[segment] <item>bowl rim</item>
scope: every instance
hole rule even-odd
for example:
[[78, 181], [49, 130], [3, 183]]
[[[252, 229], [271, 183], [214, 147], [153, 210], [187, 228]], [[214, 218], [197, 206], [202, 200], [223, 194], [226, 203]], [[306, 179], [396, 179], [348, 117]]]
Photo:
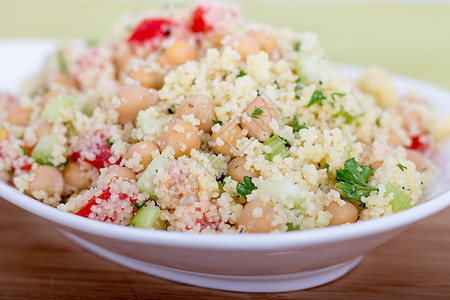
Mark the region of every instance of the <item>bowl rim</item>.
[[[243, 234], [211, 233], [197, 233], [175, 232], [137, 228], [106, 223], [93, 220], [58, 210], [23, 194], [5, 182], [0, 181], [0, 196], [4, 199], [21, 208], [47, 220], [70, 229], [106, 238], [143, 244], [195, 249], [218, 250], [275, 250], [326, 244], [361, 238], [408, 226], [413, 223], [436, 213], [450, 206], [450, 190], [436, 197], [404, 211], [374, 219], [350, 224], [299, 231], [276, 233]], [[401, 86], [404, 90], [412, 86], [418, 91], [424, 90], [428, 93], [436, 94], [444, 94], [450, 98], [450, 91], [436, 85], [396, 74], [391, 74], [396, 87]], [[340, 71], [345, 70], [346, 77], [354, 77], [362, 71], [362, 67], [340, 64], [335, 64]]]

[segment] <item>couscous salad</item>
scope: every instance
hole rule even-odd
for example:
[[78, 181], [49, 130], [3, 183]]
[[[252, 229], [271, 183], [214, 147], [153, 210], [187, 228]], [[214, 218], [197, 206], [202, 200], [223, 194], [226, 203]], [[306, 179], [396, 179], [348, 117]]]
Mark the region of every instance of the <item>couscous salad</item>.
[[204, 1], [191, 9], [170, 8], [143, 14], [136, 18], [125, 18], [114, 26], [112, 33], [102, 41], [83, 45], [64, 45], [48, 60], [40, 73], [23, 84], [21, 96], [0, 93], [0, 178], [35, 199], [63, 211], [99, 221], [123, 225], [172, 231], [249, 233], [303, 230], [366, 220], [392, 214], [419, 204], [424, 189], [432, 179], [435, 168], [430, 160], [432, 152], [450, 133], [450, 119], [437, 120], [428, 102], [412, 93], [399, 97], [387, 72], [377, 67], [369, 68], [357, 82], [346, 80], [332, 67], [314, 34], [309, 32], [300, 33], [244, 20], [238, 6]]

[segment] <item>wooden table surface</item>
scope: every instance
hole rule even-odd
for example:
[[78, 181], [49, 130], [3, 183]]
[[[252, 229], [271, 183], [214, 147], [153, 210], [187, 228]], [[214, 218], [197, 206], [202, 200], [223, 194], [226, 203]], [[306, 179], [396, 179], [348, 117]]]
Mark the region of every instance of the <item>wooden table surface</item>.
[[357, 267], [344, 277], [327, 285], [303, 291], [273, 294], [252, 294], [225, 292], [194, 287], [157, 278], [124, 268], [101, 258], [85, 250], [66, 239], [54, 230], [51, 224], [0, 199], [0, 299], [75, 299], [110, 299], [189, 298], [200, 299], [233, 298], [322, 299], [380, 299], [450, 299], [450, 208], [416, 224], [400, 235], [369, 253]]

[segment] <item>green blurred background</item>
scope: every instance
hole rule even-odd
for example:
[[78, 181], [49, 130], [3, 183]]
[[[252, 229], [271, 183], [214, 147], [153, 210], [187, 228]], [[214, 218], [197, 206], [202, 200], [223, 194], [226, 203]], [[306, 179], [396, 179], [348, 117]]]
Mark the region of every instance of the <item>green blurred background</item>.
[[[278, 27], [290, 27], [300, 31], [308, 30], [317, 32], [323, 46], [332, 60], [363, 66], [378, 64], [393, 72], [425, 80], [450, 88], [450, 2], [442, 1], [331, 1], [291, 1], [248, 0], [235, 2], [240, 3], [247, 18], [272, 24]], [[57, 37], [57, 38], [80, 37], [94, 39], [108, 33], [110, 24], [124, 13], [135, 13], [150, 7], [162, 7], [168, 3], [179, 5], [192, 5], [191, 1], [105, 1], [64, 1], [0, 0], [0, 38]]]

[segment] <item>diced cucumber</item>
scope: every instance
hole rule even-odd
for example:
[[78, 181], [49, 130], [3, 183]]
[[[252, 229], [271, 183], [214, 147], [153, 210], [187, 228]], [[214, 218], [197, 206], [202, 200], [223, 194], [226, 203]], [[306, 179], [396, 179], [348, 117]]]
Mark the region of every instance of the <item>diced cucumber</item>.
[[52, 158], [52, 152], [56, 143], [58, 143], [58, 138], [56, 135], [52, 134], [48, 134], [41, 137], [38, 143], [34, 148], [31, 154], [31, 158], [32, 157], [40, 164], [51, 164], [50, 161]]
[[268, 146], [272, 149], [272, 153], [265, 153], [266, 158], [270, 161], [272, 161], [275, 156], [279, 155], [283, 158], [285, 158], [289, 156], [289, 150], [286, 146], [286, 141], [277, 135], [273, 135], [273, 136], [263, 143], [263, 144]]
[[397, 212], [411, 208], [413, 205], [411, 204], [412, 200], [412, 198], [404, 192], [401, 189], [390, 183], [385, 184], [386, 192], [386, 196], [391, 193], [392, 193], [394, 194], [394, 198], [389, 202], [392, 207], [393, 212]]
[[49, 122], [54, 122], [60, 115], [63, 109], [69, 108], [70, 107], [74, 104], [76, 99], [75, 96], [71, 95], [61, 95], [57, 97], [50, 100], [44, 109], [43, 113], [43, 117]]
[[298, 52], [297, 54], [297, 58], [294, 62], [294, 68], [299, 76], [302, 83], [307, 85], [314, 84], [319, 84], [319, 82], [327, 82], [331, 74], [333, 74], [333, 69], [323, 60], [308, 55], [304, 53]]
[[288, 177], [280, 176], [273, 176], [265, 180], [260, 189], [264, 191], [264, 193], [270, 195], [272, 199], [276, 199], [278, 201], [287, 205], [291, 208], [297, 209], [305, 202], [307, 197], [307, 193], [298, 185], [293, 183], [292, 179]]
[[287, 226], [287, 231], [296, 231], [300, 230], [299, 226], [297, 225], [294, 226], [293, 223], [288, 223], [286, 224]]
[[158, 207], [154, 207], [144, 206], [139, 209], [131, 220], [130, 222], [130, 226], [132, 226], [142, 228], [146, 228], [165, 229], [165, 225], [163, 221], [159, 218], [160, 213], [160, 209]]
[[150, 197], [155, 196], [154, 193], [155, 185], [154, 180], [157, 174], [158, 169], [163, 168], [171, 161], [165, 157], [161, 155], [157, 155], [152, 161], [141, 175], [136, 184], [141, 192], [146, 192]]

